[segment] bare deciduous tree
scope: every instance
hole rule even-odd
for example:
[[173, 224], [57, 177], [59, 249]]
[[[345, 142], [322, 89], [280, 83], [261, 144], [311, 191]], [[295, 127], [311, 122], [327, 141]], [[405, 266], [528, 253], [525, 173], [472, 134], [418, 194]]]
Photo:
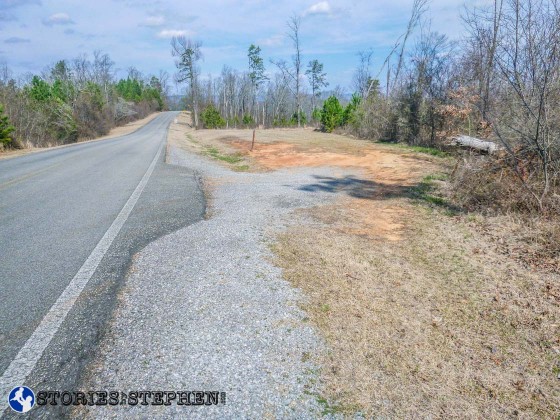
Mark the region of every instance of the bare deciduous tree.
[[[419, 23], [423, 15], [426, 11], [429, 0], [414, 0], [411, 16], [408, 22], [406, 31], [402, 38], [402, 42], [400, 44], [400, 50], [398, 56], [398, 60], [394, 76], [393, 83], [394, 85], [398, 82], [401, 70], [403, 65], [405, 52], [406, 44], [409, 38]], [[388, 85], [389, 83], [389, 77], [388, 79]]]
[[315, 101], [320, 94], [321, 88], [330, 85], [326, 80], [326, 73], [323, 72], [323, 64], [316, 59], [309, 62], [308, 66], [308, 70], [305, 72], [308, 77], [309, 81], [312, 91], [311, 101], [311, 105], [312, 113], [315, 109]]
[[[302, 58], [300, 40], [300, 34], [301, 18], [294, 14], [288, 21], [287, 24], [289, 30], [287, 35], [291, 39], [295, 51], [292, 57], [292, 66], [290, 67], [284, 60], [274, 61], [273, 62], [284, 76], [288, 83], [288, 86], [293, 93], [295, 99], [296, 111], [298, 127], [301, 127], [301, 86], [302, 64]], [[293, 88], [291, 87], [289, 82], [293, 82]]]
[[361, 51], [358, 53], [359, 59], [359, 63], [354, 74], [353, 81], [354, 89], [362, 98], [367, 97], [369, 92], [372, 81], [371, 68], [371, 60], [373, 53], [372, 49], [365, 51]]
[[294, 14], [287, 23], [289, 30], [288, 36], [291, 38], [295, 52], [292, 58], [293, 62], [293, 77], [295, 80], [295, 91], [296, 107], [298, 126], [299, 128], [301, 125], [301, 105], [300, 88], [302, 65], [300, 38], [300, 34], [301, 18], [300, 18]]
[[172, 47], [172, 55], [177, 57], [176, 64], [178, 71], [176, 79], [179, 83], [188, 82], [191, 95], [191, 102], [193, 113], [194, 127], [198, 129], [198, 77], [199, 71], [197, 63], [202, 57], [201, 48], [201, 43], [198, 41], [194, 41], [183, 36], [172, 37], [171, 45]]
[[[512, 166], [525, 188], [529, 189], [541, 210], [551, 187], [551, 180], [557, 177], [560, 169], [560, 132], [558, 103], [560, 103], [560, 13], [558, 1], [535, 0], [527, 1], [507, 0], [502, 13], [500, 29], [501, 33], [497, 37], [495, 59], [498, 75], [504, 85], [504, 102], [507, 106], [494, 113], [493, 120], [496, 133], [512, 157]], [[539, 176], [531, 173], [532, 156], [538, 161]], [[534, 182], [536, 177], [543, 182]]]

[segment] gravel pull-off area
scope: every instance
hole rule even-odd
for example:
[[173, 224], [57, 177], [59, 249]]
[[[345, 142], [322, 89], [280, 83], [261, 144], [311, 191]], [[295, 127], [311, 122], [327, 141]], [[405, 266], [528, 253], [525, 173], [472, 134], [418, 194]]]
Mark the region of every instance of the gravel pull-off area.
[[316, 176], [332, 175], [332, 169], [320, 168], [264, 173], [235, 173], [201, 157], [170, 146], [168, 153], [168, 163], [185, 166], [199, 173], [204, 182], [212, 186], [211, 217], [154, 241], [137, 254], [119, 299], [119, 305], [110, 330], [101, 345], [101, 351], [82, 388], [86, 390], [205, 390], [226, 392], [226, 403], [212, 406], [96, 406], [87, 408], [86, 416], [97, 418], [170, 418], [174, 417], [203, 418], [317, 418], [324, 410], [315, 391], [318, 372], [312, 358], [324, 350], [322, 342], [298, 306], [304, 296], [282, 279], [281, 271], [270, 263], [269, 232], [276, 232], [290, 222], [290, 214], [297, 208], [313, 206], [333, 198], [334, 194], [315, 190]]

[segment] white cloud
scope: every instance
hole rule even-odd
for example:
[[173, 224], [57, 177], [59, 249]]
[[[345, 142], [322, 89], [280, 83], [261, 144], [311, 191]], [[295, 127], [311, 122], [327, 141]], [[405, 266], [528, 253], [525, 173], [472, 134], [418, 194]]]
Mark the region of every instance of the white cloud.
[[284, 36], [282, 35], [274, 35], [270, 37], [265, 39], [259, 40], [259, 44], [261, 45], [268, 46], [278, 46], [283, 44]]
[[321, 1], [311, 6], [303, 12], [303, 16], [311, 15], [330, 14], [331, 11], [331, 7], [328, 1]]
[[76, 23], [71, 19], [69, 15], [65, 13], [56, 13], [47, 18], [42, 21], [44, 25], [48, 26], [59, 25], [68, 25]]
[[184, 30], [165, 29], [158, 32], [157, 37], [159, 38], [166, 39], [171, 38], [175, 36], [189, 36], [194, 34], [190, 31]]
[[152, 27], [159, 27], [165, 24], [165, 18], [162, 16], [150, 16], [145, 19], [145, 20], [141, 25], [141, 26]]

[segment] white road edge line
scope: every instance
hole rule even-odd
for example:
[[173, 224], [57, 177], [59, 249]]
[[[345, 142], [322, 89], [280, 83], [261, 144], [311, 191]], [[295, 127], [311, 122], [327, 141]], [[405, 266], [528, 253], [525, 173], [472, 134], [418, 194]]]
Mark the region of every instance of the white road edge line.
[[111, 225], [77, 273], [44, 317], [33, 333], [2, 375], [0, 379], [0, 399], [7, 398], [9, 393], [14, 387], [23, 385], [26, 379], [31, 373], [48, 345], [58, 330], [88, 282], [96, 270], [102, 259], [125, 223], [144, 189], [156, 165], [166, 141], [164, 140], [160, 146], [156, 155], [134, 191]]

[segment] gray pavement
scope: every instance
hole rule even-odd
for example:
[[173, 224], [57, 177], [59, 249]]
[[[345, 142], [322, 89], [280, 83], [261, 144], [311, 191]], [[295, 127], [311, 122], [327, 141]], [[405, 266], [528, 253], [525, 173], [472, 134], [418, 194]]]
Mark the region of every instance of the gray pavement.
[[[113, 223], [145, 175], [167, 135], [167, 127], [177, 113], [163, 113], [134, 133], [113, 139], [75, 145], [0, 161], [0, 373], [4, 372]], [[77, 389], [83, 366], [89, 361], [99, 340], [104, 334], [107, 318], [112, 312], [117, 291], [135, 253], [155, 238], [197, 221], [203, 217], [205, 202], [194, 172], [188, 168], [165, 164], [165, 148], [156, 164], [140, 197], [89, 281], [27, 379], [26, 386], [45, 389]], [[46, 418], [60, 413], [50, 409], [34, 412]]]

